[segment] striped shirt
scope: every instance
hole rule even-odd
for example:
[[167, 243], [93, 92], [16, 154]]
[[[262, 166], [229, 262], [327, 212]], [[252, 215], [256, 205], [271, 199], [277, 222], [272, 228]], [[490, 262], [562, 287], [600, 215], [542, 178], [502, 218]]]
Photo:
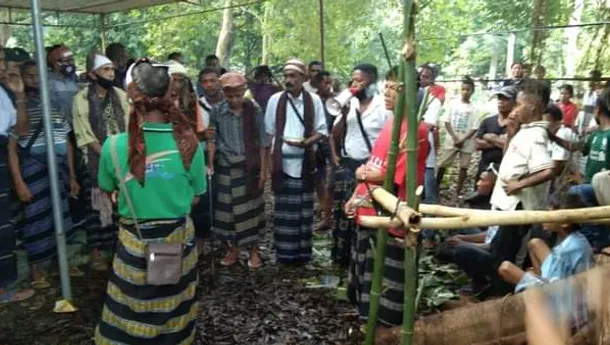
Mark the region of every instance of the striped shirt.
[[[43, 115], [40, 99], [36, 97], [28, 97], [28, 117], [30, 124], [29, 134], [19, 137], [15, 131], [11, 131], [11, 136], [16, 139], [18, 144], [23, 148], [27, 146], [30, 140], [41, 124], [43, 127], [32, 146], [30, 152], [35, 155], [46, 153], [46, 140], [44, 132]], [[53, 136], [56, 153], [63, 156], [67, 155], [67, 144], [68, 136], [71, 131], [71, 127], [68, 121], [62, 112], [56, 108], [52, 108], [51, 112], [53, 131]]]

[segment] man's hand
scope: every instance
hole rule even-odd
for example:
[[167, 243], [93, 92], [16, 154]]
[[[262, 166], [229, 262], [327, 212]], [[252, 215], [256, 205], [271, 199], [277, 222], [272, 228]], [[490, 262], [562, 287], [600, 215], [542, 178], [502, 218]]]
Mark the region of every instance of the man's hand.
[[356, 209], [356, 208], [352, 199], [351, 199], [347, 201], [344, 207], [344, 211], [346, 216], [349, 217], [353, 217], [355, 213]]
[[21, 182], [16, 185], [16, 190], [18, 197], [21, 202], [28, 203], [33, 199], [33, 195], [25, 182]]
[[10, 69], [12, 70], [7, 71], [6, 86], [7, 84], [8, 88], [16, 94], [22, 94], [24, 91], [25, 87], [19, 71], [15, 69]]
[[339, 166], [341, 161], [341, 158], [337, 155], [333, 155], [333, 163], [335, 166]]
[[447, 240], [447, 244], [451, 246], [456, 246], [464, 242], [462, 235], [454, 235], [456, 236], [449, 237]]
[[482, 138], [487, 141], [490, 142], [494, 140], [498, 139], [498, 135], [491, 133], [485, 133]]
[[305, 148], [308, 146], [306, 140], [297, 141], [293, 140], [284, 140], [284, 144], [285, 142], [287, 145], [299, 148]]
[[206, 172], [208, 176], [213, 176], [214, 174], [214, 169], [213, 165], [210, 165], [206, 167]]
[[464, 140], [461, 138], [456, 138], [458, 137], [454, 138], [454, 147], [461, 149], [462, 148], [464, 144]]
[[71, 177], [70, 180], [70, 197], [76, 199], [77, 199], [79, 194], [80, 194], [80, 186], [76, 180], [75, 178]]
[[365, 181], [366, 174], [367, 174], [369, 170], [367, 166], [366, 165], [362, 165], [356, 169], [355, 176], [357, 181]]
[[505, 184], [503, 188], [507, 195], [514, 195], [519, 193], [523, 188], [519, 180], [507, 180], [509, 181], [504, 180]]

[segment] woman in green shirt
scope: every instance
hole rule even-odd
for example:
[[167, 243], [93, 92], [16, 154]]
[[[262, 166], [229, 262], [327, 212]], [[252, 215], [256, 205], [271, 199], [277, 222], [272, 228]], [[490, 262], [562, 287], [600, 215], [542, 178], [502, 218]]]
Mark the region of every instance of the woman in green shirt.
[[[128, 93], [132, 103], [128, 133], [120, 134], [105, 142], [101, 150], [98, 180], [101, 189], [116, 196], [122, 178], [133, 205], [133, 215], [122, 191], [118, 193], [119, 233], [119, 243], [112, 267], [101, 321], [95, 332], [95, 344], [192, 344], [195, 336], [195, 322], [197, 314], [196, 289], [198, 283], [197, 268], [197, 251], [194, 242], [194, 227], [189, 216], [192, 206], [206, 190], [205, 163], [198, 141], [185, 117], [178, 111], [168, 93], [169, 79], [167, 68], [155, 66], [145, 60], [137, 62], [128, 76], [133, 76], [133, 82], [128, 83]], [[171, 285], [148, 285], [146, 274], [146, 247], [152, 243], [183, 243], [182, 276], [178, 283]], [[119, 169], [115, 168], [113, 157], [116, 153]], [[116, 169], [123, 173], [117, 177]], [[141, 230], [137, 231], [135, 219]]]

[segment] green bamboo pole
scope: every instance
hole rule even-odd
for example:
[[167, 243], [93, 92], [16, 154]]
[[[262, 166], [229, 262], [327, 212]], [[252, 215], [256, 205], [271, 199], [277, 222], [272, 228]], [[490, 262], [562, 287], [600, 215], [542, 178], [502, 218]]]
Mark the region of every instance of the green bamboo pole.
[[[416, 56], [414, 35], [415, 31], [415, 6], [413, 0], [404, 0], [404, 28], [406, 43], [403, 53], [406, 66], [404, 78], [405, 82], [405, 102], [407, 106], [407, 166], [406, 185], [407, 205], [417, 208], [417, 154], [419, 121], [416, 102], [417, 98], [416, 69], [415, 62]], [[403, 323], [401, 334], [401, 345], [412, 345], [415, 314], [417, 306], [415, 304], [417, 292], [417, 235], [410, 230], [406, 236], [406, 242], [404, 260], [405, 275], [404, 280]]]
[[[388, 233], [387, 229], [378, 229], [377, 238], [369, 305], [369, 312], [366, 329], [365, 345], [374, 345], [375, 341], [375, 335], [378, 317], [378, 312], [383, 279], [385, 268], [385, 257], [386, 245], [388, 238]], [[384, 179], [383, 188], [389, 191], [393, 190], [395, 169], [398, 151], [400, 130], [404, 117], [405, 100], [404, 93], [404, 86], [405, 64], [402, 60], [399, 66], [399, 80], [400, 86], [397, 96], [397, 100], [394, 112], [393, 125], [391, 136], [391, 144], [388, 153], [387, 173]]]

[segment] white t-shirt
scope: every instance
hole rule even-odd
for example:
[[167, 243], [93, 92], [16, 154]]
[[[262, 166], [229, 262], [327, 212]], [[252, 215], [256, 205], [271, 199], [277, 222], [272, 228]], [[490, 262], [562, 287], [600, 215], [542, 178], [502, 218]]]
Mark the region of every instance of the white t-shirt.
[[[438, 125], [438, 119], [441, 113], [442, 109], [442, 105], [441, 101], [437, 98], [430, 96], [429, 104], [422, 118], [423, 121], [428, 124], [437, 127]], [[427, 168], [436, 168], [436, 148], [434, 144], [434, 136], [432, 132], [429, 132], [428, 136], [428, 140], [430, 145], [430, 149], [426, 164]]]
[[17, 116], [17, 112], [10, 98], [4, 89], [0, 86], [0, 136], [8, 136], [9, 131], [16, 124]]
[[[350, 101], [350, 109], [346, 119], [345, 149], [346, 157], [357, 160], [364, 160], [370, 158], [370, 152], [367, 146], [358, 123], [356, 111], [361, 106], [358, 98], [352, 97]], [[362, 123], [364, 130], [368, 138], [372, 148], [380, 133], [385, 123], [393, 116], [392, 112], [386, 109], [382, 95], [376, 95], [367, 108], [361, 115]], [[335, 118], [335, 124], [339, 122], [342, 117], [339, 116]]]
[[[477, 124], [477, 114], [475, 106], [471, 103], [463, 103], [461, 99], [453, 99], [449, 104], [443, 122], [443, 131], [445, 128], [444, 123], [450, 123], [454, 131], [458, 137], [462, 137], [472, 130], [476, 131], [478, 129]], [[461, 150], [463, 152], [471, 153], [474, 149], [474, 140], [471, 138], [465, 142]], [[450, 149], [454, 148], [453, 138], [448, 133], [445, 135], [444, 148]]]
[[[567, 161], [570, 157], [570, 152], [562, 147], [556, 143], [550, 140], [548, 148], [553, 161]], [[558, 131], [557, 130], [556, 136], [560, 138], [569, 142], [574, 142], [578, 139], [576, 135], [571, 128], [566, 127], [562, 124]]]
[[494, 187], [491, 199], [492, 206], [501, 210], [508, 211], [515, 210], [520, 202], [525, 210], [540, 210], [544, 208], [546, 204], [546, 198], [549, 182], [526, 188], [514, 195], [507, 195], [503, 188], [505, 184], [504, 181], [508, 181], [521, 178], [553, 167], [553, 163], [548, 149], [549, 141], [547, 130], [548, 122], [542, 121], [523, 125], [510, 142], [500, 166], [497, 180]]
[[[282, 168], [284, 173], [294, 178], [301, 178], [303, 160], [305, 152], [304, 149], [292, 146], [282, 143]], [[301, 122], [288, 101], [286, 101], [286, 120], [284, 128], [284, 132], [279, 136], [285, 138], [303, 139], [304, 131], [304, 126]], [[267, 134], [274, 136], [272, 143], [272, 151], [275, 144], [275, 140], [278, 136], [275, 132], [276, 116], [276, 112], [279, 100], [283, 92], [278, 92], [270, 98], [266, 109], [265, 118], [265, 129]], [[310, 93], [313, 101], [314, 111], [313, 131], [328, 137], [328, 131], [324, 109], [322, 102], [318, 95]], [[301, 117], [304, 116], [304, 110], [303, 91], [298, 97], [294, 98], [289, 94], [288, 95], [292, 100]]]

